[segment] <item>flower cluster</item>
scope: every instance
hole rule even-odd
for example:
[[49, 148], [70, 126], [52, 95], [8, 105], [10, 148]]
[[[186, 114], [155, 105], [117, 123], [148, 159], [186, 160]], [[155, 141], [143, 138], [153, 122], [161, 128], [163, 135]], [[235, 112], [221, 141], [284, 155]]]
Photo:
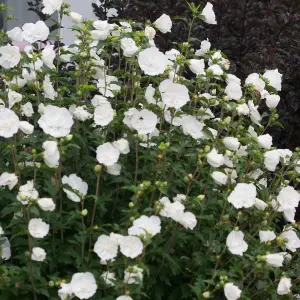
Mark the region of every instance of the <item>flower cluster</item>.
[[[1, 271], [0, 291], [11, 300], [16, 294], [33, 299], [114, 299], [119, 300], [154, 299], [274, 299], [283, 295], [299, 297], [299, 228], [294, 217], [300, 201], [297, 185], [300, 181], [300, 150], [276, 149], [268, 128], [279, 124], [276, 108], [280, 101], [282, 76], [277, 69], [251, 74], [244, 80], [231, 73], [229, 61], [223, 52], [212, 48], [213, 41], [205, 40], [199, 43], [190, 36], [186, 42], [164, 52], [155, 45], [156, 35], [164, 36], [172, 30], [173, 22], [167, 14], [144, 24], [122, 20], [111, 23], [106, 20], [91, 21], [74, 12], [61, 0], [43, 0], [43, 13], [50, 16], [58, 11], [61, 18], [70, 18], [77, 38], [72, 45], [61, 46], [59, 34], [55, 43], [49, 39], [50, 30], [44, 21], [29, 23], [3, 34], [0, 49], [0, 64], [3, 78], [0, 105], [0, 190], [1, 202], [0, 253], [4, 262]], [[192, 16], [188, 24], [198, 21], [213, 25], [217, 23], [212, 4], [208, 2], [204, 7], [189, 4]], [[20, 40], [28, 45], [22, 51], [14, 44]]]

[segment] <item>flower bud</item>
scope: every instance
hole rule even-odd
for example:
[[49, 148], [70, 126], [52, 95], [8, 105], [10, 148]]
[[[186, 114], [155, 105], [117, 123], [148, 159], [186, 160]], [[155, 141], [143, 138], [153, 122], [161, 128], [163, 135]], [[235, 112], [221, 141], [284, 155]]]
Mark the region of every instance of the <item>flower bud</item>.
[[55, 284], [54, 281], [49, 281], [49, 287], [54, 287]]
[[226, 154], [228, 157], [232, 157], [233, 155], [233, 154], [230, 150], [226, 150]]
[[202, 294], [203, 298], [208, 299], [210, 296], [210, 292], [206, 291], [208, 292], [205, 292]]
[[66, 136], [66, 141], [71, 141], [73, 139], [73, 135], [71, 134], [70, 134]]
[[199, 199], [200, 201], [205, 199], [205, 195], [198, 195], [197, 197], [198, 201]]
[[130, 222], [134, 222], [135, 221], [135, 217], [130, 217]]
[[100, 173], [102, 170], [102, 166], [98, 164], [98, 166], [97, 164], [94, 168], [95, 173]]
[[132, 202], [130, 202], [128, 206], [130, 207], [128, 208], [132, 208], [136, 205]]
[[208, 145], [206, 145], [204, 149], [205, 153], [209, 153], [211, 151], [211, 147]]
[[88, 211], [89, 210], [85, 209], [81, 211], [81, 215], [84, 217], [87, 216], [88, 212]]

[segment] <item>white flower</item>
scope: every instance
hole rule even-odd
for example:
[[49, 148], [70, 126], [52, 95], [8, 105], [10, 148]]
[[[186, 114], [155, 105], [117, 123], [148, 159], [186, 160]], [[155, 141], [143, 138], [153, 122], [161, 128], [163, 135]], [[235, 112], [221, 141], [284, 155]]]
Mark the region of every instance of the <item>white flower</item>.
[[183, 132], [185, 135], [189, 135], [193, 138], [195, 139], [199, 139], [203, 137], [203, 131], [202, 131], [204, 126], [203, 123], [200, 123], [195, 116], [188, 115], [182, 117], [182, 121], [181, 125], [182, 125]]
[[9, 38], [14, 42], [22, 42], [23, 40], [23, 32], [21, 28], [19, 27], [15, 27], [11, 30], [6, 32]]
[[170, 17], [168, 15], [164, 14], [153, 23], [157, 29], [163, 33], [171, 32], [172, 25], [172, 21]]
[[212, 72], [214, 74], [212, 75], [220, 76], [224, 74], [224, 72], [220, 66], [216, 64], [214, 64], [210, 66], [207, 70]]
[[72, 116], [68, 110], [64, 107], [58, 107], [50, 105], [49, 105], [45, 107], [44, 114], [43, 114], [38, 121], [39, 126], [42, 128], [45, 133], [50, 135], [56, 138], [64, 137], [68, 135], [74, 122], [73, 121]]
[[177, 194], [174, 198], [173, 196], [173, 201], [176, 202], [176, 201], [181, 203], [185, 201], [186, 199], [186, 195], [182, 194]]
[[263, 211], [268, 205], [268, 204], [261, 200], [257, 198], [255, 200], [255, 204], [254, 204], [256, 208]]
[[127, 57], [131, 57], [135, 55], [138, 51], [139, 49], [136, 45], [135, 41], [131, 38], [122, 38], [121, 41], [121, 47], [123, 51], [123, 55]]
[[276, 236], [274, 232], [269, 230], [265, 231], [260, 230], [259, 233], [260, 242], [263, 243], [265, 243], [269, 241], [273, 241], [276, 237]]
[[286, 238], [287, 240], [287, 242], [285, 244], [287, 249], [288, 249], [293, 252], [295, 252], [299, 247], [300, 249], [300, 240], [296, 233], [292, 227], [287, 227], [289, 228], [282, 233], [280, 235], [281, 238]]
[[42, 238], [46, 236], [48, 234], [49, 230], [49, 224], [46, 223], [41, 220], [43, 219], [38, 218], [34, 218], [30, 220], [28, 226], [29, 233], [30, 233], [32, 237], [37, 238]]
[[53, 63], [54, 57], [55, 59], [56, 54], [54, 50], [54, 45], [50, 45], [48, 44], [42, 51], [42, 56], [41, 58], [44, 64], [48, 67], [52, 69], [56, 67], [54, 65]]
[[43, 94], [45, 98], [52, 100], [54, 101], [58, 94], [55, 90], [53, 84], [50, 79], [50, 75], [48, 74], [46, 74], [44, 78], [43, 84], [43, 88], [44, 92]]
[[72, 292], [74, 293], [74, 295], [80, 299], [88, 299], [92, 297], [95, 294], [97, 290], [97, 285], [94, 277], [92, 273], [88, 272], [84, 272], [86, 273], [77, 273], [72, 276], [72, 279], [70, 283]]
[[75, 174], [71, 174], [68, 178], [68, 176], [63, 176], [62, 180], [62, 184], [67, 185], [74, 191], [70, 191], [69, 189], [63, 189], [69, 199], [75, 202], [80, 202], [81, 199], [85, 196], [86, 196], [88, 189], [88, 184]]
[[177, 201], [177, 202], [172, 203], [168, 200], [169, 199], [165, 197], [161, 199], [160, 198], [160, 202], [164, 204], [164, 206], [163, 210], [160, 211], [160, 215], [166, 217], [170, 218], [177, 222], [180, 222], [183, 216], [185, 207], [184, 206], [183, 204]]
[[43, 154], [44, 160], [47, 166], [51, 168], [58, 166], [59, 161], [60, 157], [60, 154], [58, 150], [57, 143], [56, 141], [45, 141], [42, 146], [44, 150]]
[[240, 78], [239, 78], [236, 76], [232, 74], [227, 74], [226, 81], [227, 85], [228, 84], [231, 82], [233, 82], [239, 85], [241, 85], [241, 81]]
[[158, 75], [163, 74], [166, 69], [166, 68], [169, 63], [169, 61], [166, 56], [155, 47], [150, 47], [140, 52], [138, 56], [138, 62], [140, 67], [144, 72], [147, 75], [155, 76]]
[[71, 284], [61, 283], [61, 287], [58, 291], [58, 294], [61, 300], [65, 300], [69, 299], [71, 298], [68, 298], [73, 296], [72, 287], [71, 289]]
[[[143, 230], [143, 234], [144, 236], [146, 232], [147, 233], [152, 237], [161, 232], [161, 222], [159, 217], [155, 216], [147, 217], [149, 216], [141, 216], [133, 222], [133, 226], [130, 228], [135, 227]], [[129, 227], [128, 232], [130, 232], [131, 231]]]
[[45, 14], [52, 15], [55, 11], [59, 11], [60, 10], [63, 3], [63, 0], [43, 0], [43, 3], [44, 7], [42, 11]]
[[226, 283], [224, 286], [224, 293], [227, 300], [236, 300], [240, 298], [242, 292], [237, 286], [232, 283]]
[[216, 18], [215, 14], [213, 10], [213, 5], [209, 2], [207, 2], [207, 3], [203, 10], [201, 14], [203, 17], [205, 22], [209, 24], [217, 24]]
[[196, 227], [197, 223], [197, 221], [196, 217], [193, 213], [189, 212], [184, 212], [181, 217], [179, 221], [179, 223], [185, 227], [186, 229], [190, 229], [192, 230]]
[[159, 90], [161, 94], [163, 103], [169, 107], [174, 107], [172, 108], [178, 109], [185, 105], [190, 99], [189, 96], [189, 92], [186, 86], [181, 84], [173, 83], [171, 79], [167, 79], [160, 83]]
[[278, 285], [277, 290], [277, 294], [280, 295], [285, 295], [289, 293], [290, 293], [290, 288], [292, 287], [291, 280], [290, 278], [284, 278], [286, 277], [282, 278], [281, 279]]
[[105, 99], [98, 99], [97, 102], [97, 106], [95, 109], [94, 114], [94, 118], [95, 124], [103, 126], [106, 126], [113, 120], [114, 116], [114, 111], [110, 103]]
[[145, 94], [145, 98], [148, 104], [156, 104], [157, 100], [154, 98], [155, 92], [155, 88], [153, 88], [152, 84], [149, 84], [147, 88], [146, 89]]
[[93, 22], [93, 25], [96, 30], [91, 31], [91, 35], [93, 39], [98, 40], [106, 40], [109, 35], [110, 31], [110, 27], [109, 26], [108, 21], [98, 21], [100, 20]]
[[[1, 236], [0, 241], [0, 248], [1, 258], [4, 260], [9, 260], [11, 256], [11, 245], [7, 237], [2, 238]], [[3, 241], [4, 239], [4, 243]]]
[[106, 168], [107, 173], [109, 173], [111, 175], [116, 176], [120, 175], [121, 171], [121, 165], [117, 163], [111, 166], [107, 166], [107, 170]]
[[240, 143], [238, 139], [233, 137], [225, 137], [223, 140], [223, 142], [226, 148], [233, 151], [237, 151], [239, 149], [240, 145]]
[[129, 33], [132, 32], [132, 26], [127, 22], [122, 21], [124, 22], [119, 22], [121, 26], [122, 26], [121, 31], [125, 33]]
[[239, 104], [237, 107], [238, 116], [239, 115], [249, 115], [250, 111], [248, 106], [245, 102], [244, 104]]
[[34, 126], [29, 123], [30, 122], [24, 121], [22, 121], [19, 123], [19, 127], [21, 131], [27, 135], [32, 134], [34, 130]]
[[78, 24], [82, 22], [83, 20], [83, 16], [75, 12], [70, 12], [69, 16], [73, 23]]
[[214, 171], [211, 175], [215, 183], [219, 185], [226, 185], [228, 180], [228, 176], [227, 175], [223, 173], [218, 171]]
[[11, 173], [4, 172], [4, 173], [0, 175], [0, 187], [7, 186], [8, 186], [9, 190], [12, 190], [18, 182], [18, 178], [14, 173], [10, 174]]
[[247, 208], [251, 207], [255, 204], [256, 194], [257, 194], [255, 185], [251, 183], [250, 184], [242, 183], [238, 183], [234, 189], [231, 193], [228, 198], [228, 202], [232, 204], [235, 208], [239, 209], [243, 207]]
[[51, 198], [42, 198], [37, 201], [37, 202], [40, 208], [44, 211], [51, 211], [51, 212], [55, 210], [56, 205], [55, 204]]
[[135, 113], [134, 113], [130, 121], [131, 127], [137, 131], [139, 135], [144, 135], [153, 133], [156, 127], [158, 120], [157, 116], [151, 111], [146, 109], [144, 109]]
[[21, 111], [22, 115], [24, 115], [29, 118], [32, 117], [33, 113], [34, 114], [33, 108], [31, 102], [28, 102], [23, 105], [21, 105]]
[[272, 136], [268, 135], [270, 134], [264, 134], [266, 135], [262, 135], [258, 136], [258, 142], [261, 147], [268, 150], [271, 148], [272, 144]]
[[149, 40], [153, 40], [155, 38], [156, 32], [154, 28], [150, 26], [146, 26], [145, 29], [145, 35]]
[[122, 238], [120, 242], [120, 250], [123, 255], [130, 258], [135, 258], [141, 254], [142, 254], [143, 250], [143, 244], [139, 238], [134, 236], [126, 236]]
[[102, 273], [101, 277], [108, 286], [115, 286], [116, 276], [115, 278], [115, 273], [114, 273], [107, 271]]
[[124, 272], [124, 283], [129, 284], [137, 284], [141, 282], [142, 282], [143, 278], [143, 269], [142, 269], [137, 266], [129, 266]]
[[192, 59], [190, 60], [189, 61], [189, 67], [192, 72], [197, 75], [205, 74], [205, 66], [204, 59], [199, 59], [201, 60], [196, 59]]
[[112, 143], [113, 146], [120, 151], [121, 154], [128, 154], [130, 152], [129, 143], [126, 139], [122, 138]]
[[180, 55], [180, 52], [179, 51], [175, 49], [171, 49], [171, 50], [165, 52], [165, 55], [169, 60], [174, 61], [175, 61], [178, 55]]
[[108, 261], [113, 259], [117, 257], [118, 251], [118, 245], [117, 241], [113, 238], [106, 235], [102, 235], [98, 237], [97, 241], [94, 246], [94, 252], [102, 259], [100, 260]]
[[266, 256], [266, 260], [267, 264], [268, 264], [274, 267], [279, 267], [283, 266], [284, 257], [282, 255], [278, 254], [267, 254]]
[[287, 222], [291, 222], [291, 223], [295, 222], [295, 220], [296, 208], [291, 208], [293, 209], [288, 209], [283, 211], [283, 213], [284, 217]]
[[34, 187], [33, 181], [26, 181], [28, 182], [24, 185], [20, 186], [19, 191], [17, 196], [17, 200], [21, 202], [21, 203], [25, 205], [28, 204], [29, 199], [30, 200], [36, 200], [39, 196], [38, 192]]
[[288, 164], [290, 161], [291, 156], [292, 158], [293, 152], [291, 150], [287, 149], [279, 149], [277, 150], [280, 156], [281, 160], [284, 165]]
[[287, 187], [282, 188], [278, 196], [277, 197], [277, 201], [279, 205], [279, 211], [281, 211], [296, 208], [298, 207], [300, 199], [300, 195], [293, 187], [289, 186]]
[[73, 116], [75, 120], [76, 119], [82, 121], [87, 121], [85, 120], [89, 119], [93, 117], [93, 115], [89, 113], [86, 109], [86, 106], [78, 106], [78, 108], [77, 106], [73, 112]]
[[270, 108], [276, 108], [280, 101], [280, 97], [279, 95], [271, 94], [273, 95], [268, 95], [266, 98], [266, 105]]
[[33, 249], [32, 247], [32, 251], [31, 258], [32, 260], [41, 262], [45, 260], [46, 256], [46, 254], [45, 250], [39, 247], [34, 247]]
[[231, 98], [229, 99], [237, 100], [241, 99], [243, 95], [242, 89], [240, 85], [240, 84], [237, 83], [233, 81], [230, 81], [227, 85], [225, 89], [225, 93]]
[[97, 159], [99, 163], [104, 165], [107, 166], [111, 166], [115, 164], [118, 160], [120, 155], [120, 151], [114, 147], [111, 143], [107, 142], [99, 146], [98, 147], [96, 151], [97, 155]]
[[50, 32], [48, 27], [47, 26], [44, 21], [38, 21], [35, 23], [28, 23], [24, 24], [22, 28], [23, 30], [23, 39], [32, 44], [38, 41], [43, 41], [47, 40], [48, 37]]
[[102, 72], [100, 72], [99, 77], [97, 84], [97, 86], [99, 90], [100, 93], [106, 97], [113, 98], [117, 92], [120, 91], [121, 87], [115, 83], [118, 83], [118, 78], [114, 76], [110, 76]]
[[103, 96], [99, 95], [95, 95], [91, 101], [91, 103], [94, 107], [98, 107], [96, 106], [103, 104], [101, 103], [106, 103], [107, 100], [108, 99]]
[[18, 65], [19, 61], [20, 63], [21, 55], [18, 47], [14, 46], [12, 46], [8, 44], [8, 45], [0, 47], [0, 56], [1, 54], [0, 61], [0, 66], [1, 66], [6, 69], [10, 69], [13, 68]]
[[280, 161], [280, 152], [279, 154], [278, 150], [270, 150], [272, 151], [267, 151], [264, 155], [264, 164], [266, 168], [270, 171], [275, 171], [276, 168]]
[[110, 8], [108, 9], [106, 14], [107, 18], [111, 18], [119, 16], [118, 15], [118, 10], [115, 8]]
[[224, 164], [224, 156], [222, 154], [218, 154], [217, 150], [214, 147], [207, 155], [207, 161], [211, 166], [216, 168], [219, 167]]
[[264, 78], [269, 80], [269, 84], [278, 91], [281, 91], [282, 85], [282, 74], [278, 72], [278, 69], [274, 69], [276, 70], [267, 70], [263, 75]]
[[121, 295], [123, 296], [119, 296], [116, 300], [133, 300], [132, 297], [125, 295]]
[[195, 52], [195, 55], [198, 56], [203, 56], [210, 50], [211, 46], [211, 44], [208, 39], [207, 40], [203, 40], [201, 43], [201, 48]]
[[250, 84], [254, 86], [255, 90], [260, 91], [258, 92], [263, 92], [263, 91], [265, 88], [265, 82], [258, 76], [260, 75], [256, 73], [252, 73], [246, 78], [245, 83], [246, 85], [250, 85]]
[[17, 103], [21, 102], [23, 97], [22, 94], [15, 92], [16, 91], [9, 90], [8, 93], [9, 108], [12, 108], [13, 107], [15, 103]]
[[250, 115], [251, 121], [257, 125], [261, 126], [260, 125], [261, 116], [258, 111], [258, 109], [257, 111], [258, 106], [255, 106], [252, 100], [249, 100], [248, 102], [248, 106], [250, 111]]
[[236, 255], [243, 256], [243, 253], [248, 250], [248, 245], [244, 240], [244, 236], [243, 232], [239, 231], [233, 231], [227, 236], [226, 245], [231, 253]]

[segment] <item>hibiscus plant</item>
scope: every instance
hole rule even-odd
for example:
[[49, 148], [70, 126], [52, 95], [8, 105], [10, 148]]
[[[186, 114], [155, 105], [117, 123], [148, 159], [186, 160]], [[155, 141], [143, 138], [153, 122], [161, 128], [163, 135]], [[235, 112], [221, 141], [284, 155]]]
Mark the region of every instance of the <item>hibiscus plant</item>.
[[[275, 149], [267, 129], [272, 126], [280, 126], [276, 109], [280, 99], [282, 76], [277, 70], [268, 70], [263, 74], [252, 73], [244, 82], [230, 72], [230, 63], [224, 53], [215, 49], [207, 39], [199, 43], [199, 50], [190, 47], [191, 37], [163, 54], [155, 45], [156, 30], [166, 35], [172, 28], [172, 20], [165, 14], [155, 21], [142, 24], [129, 20], [119, 20], [115, 23], [85, 20], [60, 0], [43, 0], [43, 13], [51, 16], [58, 11], [60, 18], [71, 18], [76, 39], [72, 45], [62, 46], [59, 30], [54, 44], [48, 27], [43, 20], [2, 32], [0, 49], [1, 83], [0, 118], [0, 255], [0, 300], [87, 299], [102, 300], [245, 299], [298, 299], [300, 292], [299, 224], [295, 223], [295, 212], [300, 200], [298, 191], [300, 150]], [[217, 23], [212, 5], [209, 1], [204, 7], [190, 4], [191, 18], [187, 21], [191, 29], [195, 22]], [[14, 45], [21, 41], [28, 42], [24, 50]]]

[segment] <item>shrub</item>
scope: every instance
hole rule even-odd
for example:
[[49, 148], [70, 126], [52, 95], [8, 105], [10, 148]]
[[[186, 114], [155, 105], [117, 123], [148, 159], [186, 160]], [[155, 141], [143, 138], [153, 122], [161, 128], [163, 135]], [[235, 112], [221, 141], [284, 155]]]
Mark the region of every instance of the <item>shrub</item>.
[[[0, 49], [3, 84], [0, 114], [1, 157], [0, 161], [1, 229], [1, 299], [101, 299], [105, 300], [170, 299], [291, 299], [299, 292], [299, 224], [295, 223], [294, 217], [300, 198], [293, 185], [299, 181], [299, 151], [272, 148], [272, 137], [264, 132], [270, 127], [280, 125], [276, 108], [280, 99], [281, 75], [277, 70], [268, 70], [262, 75], [255, 73], [249, 75], [245, 83], [229, 72], [230, 64], [224, 53], [212, 48], [210, 43], [203, 41], [196, 52], [191, 46], [193, 23], [200, 19], [212, 25], [217, 22], [210, 2], [203, 8], [190, 4], [189, 33], [186, 42], [175, 44], [174, 48], [164, 53], [154, 46], [155, 28], [163, 33], [169, 32], [173, 26], [170, 17], [164, 14], [152, 24], [121, 20], [116, 25], [104, 21], [82, 21], [81, 16], [68, 10], [68, 6], [59, 1], [44, 0], [44, 13], [51, 14], [58, 10], [61, 17], [71, 17], [78, 40], [68, 47], [60, 47], [59, 34], [55, 46], [45, 42], [49, 36], [49, 30], [43, 21], [17, 28], [4, 34]], [[22, 52], [10, 42], [23, 39], [32, 44]], [[283, 227], [277, 222], [284, 217], [287, 223]]]

